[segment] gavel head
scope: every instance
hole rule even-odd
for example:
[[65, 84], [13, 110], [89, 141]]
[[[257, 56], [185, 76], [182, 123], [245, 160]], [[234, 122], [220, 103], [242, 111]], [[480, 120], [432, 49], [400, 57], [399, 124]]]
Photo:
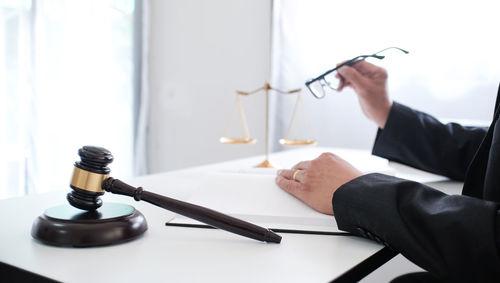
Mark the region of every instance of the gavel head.
[[109, 150], [99, 147], [89, 146], [85, 146], [78, 150], [78, 153], [81, 159], [79, 162], [75, 162], [74, 166], [74, 170], [70, 185], [72, 191], [67, 194], [67, 199], [72, 206], [83, 210], [92, 211], [97, 210], [102, 204], [102, 200], [98, 197], [104, 194], [104, 190], [102, 188], [103, 181], [109, 177], [110, 169], [106, 166], [114, 160]]

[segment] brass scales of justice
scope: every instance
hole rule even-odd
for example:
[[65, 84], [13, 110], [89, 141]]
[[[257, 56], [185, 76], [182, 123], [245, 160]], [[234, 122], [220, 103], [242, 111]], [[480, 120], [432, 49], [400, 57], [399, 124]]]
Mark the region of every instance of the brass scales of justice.
[[[303, 139], [291, 138], [291, 134], [292, 126], [295, 122], [299, 106], [301, 105], [301, 89], [296, 89], [288, 91], [281, 90], [273, 87], [267, 82], [263, 86], [253, 91], [248, 92], [236, 90], [236, 98], [234, 106], [225, 128], [223, 135], [220, 139], [220, 142], [224, 144], [251, 144], [256, 143], [257, 140], [251, 137], [245, 113], [241, 101], [240, 96], [249, 96], [264, 91], [266, 96], [265, 137], [265, 160], [254, 167], [259, 168], [278, 168], [269, 159], [269, 106], [270, 90], [275, 91], [276, 93], [288, 95], [297, 95], [297, 97], [291, 119], [285, 137], [279, 140], [280, 144], [287, 146], [300, 146], [315, 145], [318, 143], [313, 139]], [[242, 130], [243, 132], [243, 137], [228, 137], [227, 132], [232, 121], [235, 111], [238, 111]], [[313, 128], [309, 127], [307, 128], [311, 129]]]

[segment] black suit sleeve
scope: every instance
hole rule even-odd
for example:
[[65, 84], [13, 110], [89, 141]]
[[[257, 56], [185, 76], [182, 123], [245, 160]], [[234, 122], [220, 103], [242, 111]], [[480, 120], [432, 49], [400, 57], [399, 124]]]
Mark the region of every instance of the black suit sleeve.
[[373, 150], [373, 154], [420, 169], [448, 177], [457, 180], [464, 180], [467, 168], [486, 133], [487, 128], [465, 127], [455, 123], [443, 124], [430, 115], [412, 109], [394, 102], [384, 129], [378, 131]]
[[399, 252], [414, 263], [441, 278], [458, 282], [500, 282], [500, 261], [498, 252], [500, 224], [499, 204], [466, 196], [454, 195], [447, 195], [422, 184], [381, 174], [368, 174], [355, 179], [341, 186], [335, 193], [332, 201], [336, 220], [340, 229], [375, 240], [386, 245]]

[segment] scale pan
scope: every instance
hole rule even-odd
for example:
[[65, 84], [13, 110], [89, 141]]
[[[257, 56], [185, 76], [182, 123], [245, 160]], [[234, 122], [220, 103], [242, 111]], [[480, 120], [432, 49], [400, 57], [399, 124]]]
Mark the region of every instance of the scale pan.
[[256, 142], [257, 141], [256, 139], [248, 138], [237, 138], [221, 137], [219, 141], [224, 144], [252, 144]]
[[318, 143], [314, 140], [305, 140], [287, 139], [280, 139], [280, 144], [290, 146], [304, 146], [311, 145], [315, 145]]

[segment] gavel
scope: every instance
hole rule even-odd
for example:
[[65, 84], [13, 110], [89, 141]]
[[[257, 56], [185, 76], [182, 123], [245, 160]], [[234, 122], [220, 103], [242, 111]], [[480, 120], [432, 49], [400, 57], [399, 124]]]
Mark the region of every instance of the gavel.
[[276, 243], [280, 243], [282, 237], [270, 230], [208, 208], [146, 191], [141, 187], [134, 187], [109, 176], [111, 170], [107, 166], [114, 160], [111, 152], [104, 148], [92, 146], [83, 146], [78, 152], [81, 160], [75, 163], [70, 185], [72, 191], [67, 194], [67, 201], [74, 207], [91, 212], [97, 210], [103, 203], [100, 197], [106, 192], [133, 197], [137, 201], [144, 201], [173, 212], [199, 221], [214, 227], [257, 240], [262, 241]]

